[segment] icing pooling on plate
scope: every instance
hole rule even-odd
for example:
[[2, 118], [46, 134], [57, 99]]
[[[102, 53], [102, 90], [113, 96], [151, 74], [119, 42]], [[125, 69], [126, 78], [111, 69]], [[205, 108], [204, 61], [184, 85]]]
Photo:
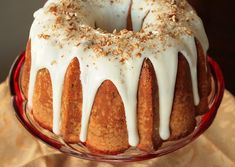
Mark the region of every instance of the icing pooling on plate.
[[[137, 97], [139, 78], [143, 62], [148, 58], [152, 63], [157, 77], [159, 90], [160, 135], [163, 140], [168, 139], [170, 135], [169, 124], [173, 102], [175, 85], [178, 65], [178, 52], [182, 53], [188, 62], [191, 72], [194, 100], [196, 106], [199, 102], [198, 88], [197, 81], [197, 51], [195, 43], [195, 38], [200, 41], [205, 54], [208, 48], [208, 41], [201, 21], [186, 1], [158, 0], [159, 1], [147, 0], [116, 0], [111, 3], [111, 1], [97, 0], [84, 1], [80, 0], [49, 0], [42, 9], [38, 10], [35, 14], [35, 19], [31, 28], [30, 34], [31, 44], [31, 66], [28, 101], [29, 107], [33, 107], [32, 101], [36, 77], [39, 70], [43, 68], [47, 68], [51, 76], [53, 95], [53, 132], [60, 135], [61, 107], [61, 99], [66, 71], [73, 58], [79, 59], [81, 73], [80, 78], [82, 84], [83, 98], [82, 114], [80, 138], [82, 142], [86, 141], [88, 125], [91, 112], [96, 93], [101, 84], [106, 80], [111, 80], [114, 84], [119, 92], [124, 104], [128, 134], [128, 138], [130, 146], [137, 146], [139, 142], [137, 123]], [[127, 27], [127, 23], [128, 11], [131, 6], [131, 12], [133, 31], [121, 30]]]

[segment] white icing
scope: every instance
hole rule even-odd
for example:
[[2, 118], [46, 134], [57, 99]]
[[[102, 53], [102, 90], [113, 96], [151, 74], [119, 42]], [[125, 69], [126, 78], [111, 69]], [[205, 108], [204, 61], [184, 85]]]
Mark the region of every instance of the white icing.
[[[178, 53], [180, 52], [184, 55], [190, 66], [192, 81], [195, 106], [199, 103], [198, 87], [197, 82], [197, 52], [195, 44], [195, 36], [200, 42], [206, 54], [208, 47], [208, 41], [201, 21], [189, 5], [184, 0], [185, 6], [183, 10], [184, 17], [188, 16], [194, 19], [167, 24], [164, 31], [159, 32], [159, 27], [164, 23], [156, 16], [163, 16], [170, 11], [169, 2], [162, 0], [157, 1], [145, 0], [133, 0], [131, 11], [134, 31], [138, 31], [143, 28], [147, 34], [150, 32], [157, 37], [143, 42], [135, 38], [128, 38], [118, 39], [115, 34], [110, 33], [99, 30], [91, 29], [86, 35], [90, 34], [94, 37], [94, 41], [80, 37], [81, 33], [80, 28], [94, 27], [96, 25], [111, 32], [115, 29], [120, 30], [126, 27], [128, 11], [131, 0], [119, 0], [112, 3], [109, 1], [94, 0], [86, 1], [79, 0], [71, 1], [81, 8], [79, 10], [68, 12], [76, 13], [77, 20], [74, 24], [78, 27], [79, 30], [68, 34], [66, 30], [70, 25], [66, 21], [56, 28], [55, 24], [58, 16], [47, 11], [51, 5], [61, 6], [63, 2], [67, 2], [71, 0], [49, 0], [43, 8], [34, 13], [35, 19], [30, 32], [31, 44], [31, 66], [28, 101], [29, 107], [33, 107], [32, 99], [33, 99], [34, 86], [38, 70], [44, 68], [48, 69], [51, 77], [53, 93], [53, 132], [60, 135], [61, 99], [64, 79], [66, 71], [72, 59], [76, 57], [79, 61], [80, 65], [83, 101], [80, 139], [83, 143], [86, 141], [88, 125], [94, 99], [97, 91], [101, 84], [106, 80], [111, 80], [117, 88], [124, 104], [128, 134], [129, 142], [130, 146], [137, 146], [139, 142], [137, 123], [137, 97], [139, 78], [143, 62], [147, 57], [152, 62], [157, 77], [159, 90], [160, 134], [161, 138], [165, 140], [169, 138], [170, 134], [169, 125], [171, 112], [173, 103], [174, 93], [178, 64]], [[106, 37], [110, 40], [116, 41], [120, 40], [128, 41], [127, 46], [120, 48], [124, 50], [122, 55], [115, 55], [111, 53], [105, 56], [101, 56], [91, 48], [85, 49], [95, 41], [97, 38]], [[188, 35], [184, 33], [180, 34], [178, 38], [173, 38], [167, 33], [176, 31], [178, 27], [189, 28], [193, 35]], [[128, 53], [128, 45], [136, 43], [145, 49], [136, 48], [131, 51], [130, 55], [124, 63], [120, 62], [121, 57]], [[103, 50], [114, 49], [118, 46], [115, 42], [109, 46], [103, 46]], [[42, 34], [49, 34], [48, 40], [38, 36]], [[142, 53], [140, 57], [134, 56], [138, 53]], [[60, 13], [61, 18], [67, 17]], [[68, 35], [74, 35], [70, 39]], [[177, 31], [185, 32], [182, 29]], [[160, 40], [160, 36], [164, 37]]]

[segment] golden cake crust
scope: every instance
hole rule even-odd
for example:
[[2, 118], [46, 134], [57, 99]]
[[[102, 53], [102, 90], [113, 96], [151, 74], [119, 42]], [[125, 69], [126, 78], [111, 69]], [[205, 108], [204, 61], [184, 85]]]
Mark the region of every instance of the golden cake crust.
[[[100, 87], [95, 98], [89, 123], [87, 140], [85, 144], [92, 152], [96, 152], [110, 154], [115, 154], [123, 152], [129, 148], [126, 124], [125, 112], [122, 100], [115, 86], [111, 81], [107, 80]], [[179, 139], [189, 134], [194, 130], [195, 124], [195, 118], [196, 114], [204, 113], [208, 107], [207, 97], [209, 91], [208, 74], [205, 69], [205, 61], [203, 53], [199, 43], [197, 43], [198, 55], [198, 75], [199, 91], [201, 100], [199, 106], [195, 107], [193, 101], [192, 88], [191, 81], [189, 65], [183, 55], [179, 54], [179, 59], [177, 76], [173, 106], [170, 124], [171, 135], [169, 140], [174, 140]], [[162, 141], [159, 135], [159, 104], [157, 78], [150, 60], [146, 59], [143, 64], [139, 82], [137, 111], [138, 119], [138, 129], [140, 138], [140, 142], [138, 148], [145, 151], [150, 151], [156, 149], [161, 145]], [[82, 109], [82, 88], [80, 78], [80, 69], [78, 60], [74, 57], [67, 70], [64, 83], [61, 109], [62, 109], [61, 134], [64, 140], [69, 143], [78, 143], [81, 125]], [[33, 115], [35, 119], [42, 127], [51, 131], [53, 118], [52, 109], [52, 88], [50, 75], [47, 69], [41, 69], [37, 75], [33, 98]], [[30, 70], [31, 56], [30, 39], [26, 51], [26, 56], [22, 78], [22, 90], [27, 97]]]

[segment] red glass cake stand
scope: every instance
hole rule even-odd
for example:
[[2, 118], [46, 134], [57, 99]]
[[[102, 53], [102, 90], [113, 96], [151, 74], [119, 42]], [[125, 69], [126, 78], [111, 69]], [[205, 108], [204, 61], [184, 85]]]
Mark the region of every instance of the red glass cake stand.
[[15, 113], [18, 119], [27, 130], [34, 136], [42, 141], [48, 145], [65, 154], [88, 160], [91, 160], [103, 162], [128, 162], [139, 161], [154, 158], [168, 154], [177, 150], [185, 146], [194, 140], [209, 128], [213, 121], [216, 115], [223, 96], [224, 90], [224, 83], [223, 76], [220, 69], [218, 65], [212, 58], [208, 57], [208, 61], [210, 65], [212, 74], [212, 90], [211, 94], [209, 98], [209, 111], [205, 114], [201, 116], [197, 117], [197, 125], [194, 131], [188, 136], [182, 139], [176, 141], [170, 142], [166, 142], [156, 151], [151, 152], [147, 153], [131, 148], [124, 153], [116, 155], [112, 155], [96, 154], [92, 153], [81, 143], [71, 145], [65, 142], [64, 142], [62, 138], [40, 127], [37, 123], [33, 118], [30, 110], [26, 108], [27, 101], [22, 94], [20, 82], [21, 73], [25, 58], [25, 53], [22, 53], [16, 60], [13, 65], [9, 75], [10, 79], [10, 87]]

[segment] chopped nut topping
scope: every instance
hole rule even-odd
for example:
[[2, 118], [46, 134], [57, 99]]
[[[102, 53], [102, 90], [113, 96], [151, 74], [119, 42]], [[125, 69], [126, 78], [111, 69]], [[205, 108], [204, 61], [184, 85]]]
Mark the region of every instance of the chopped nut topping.
[[43, 34], [39, 34], [38, 37], [41, 38], [45, 39], [45, 40], [50, 38], [50, 35]]
[[[125, 29], [121, 30], [114, 29], [113, 32], [108, 32], [98, 27], [99, 24], [93, 25], [89, 25], [84, 21], [89, 15], [82, 10], [83, 6], [76, 1], [70, 0], [62, 0], [61, 4], [51, 4], [47, 10], [55, 15], [55, 20], [53, 24], [44, 27], [43, 33], [37, 36], [40, 38], [48, 39], [52, 36], [57, 36], [59, 40], [55, 42], [57, 46], [62, 48], [66, 43], [70, 44], [72, 43], [77, 47], [82, 47], [84, 51], [92, 50], [97, 53], [97, 57], [102, 56], [108, 56], [113, 57], [109, 60], [116, 59], [122, 63], [131, 57], [142, 57], [143, 51], [148, 48], [156, 53], [160, 53], [158, 43], [164, 43], [167, 39], [172, 38], [177, 39], [183, 34], [193, 35], [194, 33], [191, 28], [191, 23], [194, 19], [195, 13], [192, 9], [186, 10], [187, 4], [186, 0], [158, 0], [157, 2], [153, 0], [145, 0], [151, 3], [158, 3], [164, 5], [164, 9], [159, 13], [158, 10], [152, 9], [148, 12], [151, 14], [152, 18], [156, 20], [155, 22], [145, 21], [140, 30], [136, 32]], [[145, 9], [141, 7], [135, 10], [141, 11]], [[164, 45], [164, 47], [170, 47], [170, 45]], [[114, 3], [117, 1], [113, 0], [110, 3]], [[185, 14], [187, 11], [187, 17]]]

